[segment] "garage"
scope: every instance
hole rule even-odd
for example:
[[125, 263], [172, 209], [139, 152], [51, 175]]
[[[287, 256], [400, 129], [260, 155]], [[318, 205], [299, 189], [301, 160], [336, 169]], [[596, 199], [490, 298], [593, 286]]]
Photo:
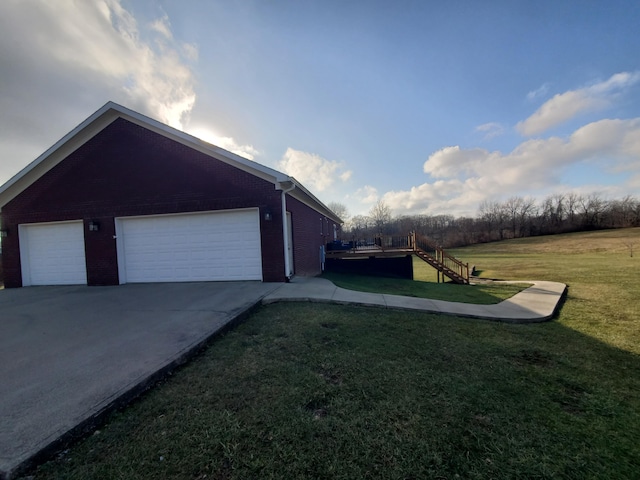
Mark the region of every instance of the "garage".
[[294, 276], [316, 276], [323, 270], [319, 250], [333, 238], [331, 224], [339, 225], [342, 220], [293, 177], [213, 145], [113, 102], [108, 102], [31, 163], [0, 187], [0, 230], [2, 278], [5, 288], [17, 288], [26, 285], [76, 283], [98, 286], [111, 286], [126, 283], [242, 281], [286, 282]]
[[82, 221], [34, 224], [19, 224], [20, 254], [22, 273], [22, 281], [24, 286], [35, 285], [64, 285], [87, 284], [87, 273], [85, 255], [84, 230]]
[[262, 280], [262, 268], [259, 211], [255, 209], [231, 210], [213, 212], [117, 218], [116, 231], [120, 283]]

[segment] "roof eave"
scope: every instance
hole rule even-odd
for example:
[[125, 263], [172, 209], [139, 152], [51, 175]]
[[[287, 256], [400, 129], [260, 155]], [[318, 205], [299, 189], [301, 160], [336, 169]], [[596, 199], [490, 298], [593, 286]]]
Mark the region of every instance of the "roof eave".
[[341, 219], [294, 178], [276, 170], [265, 166], [228, 151], [134, 111], [113, 102], [109, 101], [20, 171], [0, 187], [0, 209], [42, 176], [118, 118], [122, 118], [180, 143], [211, 157], [241, 169], [273, 184], [276, 190], [291, 190], [289, 194], [338, 223], [343, 223]]
[[[293, 177], [289, 177], [296, 187], [290, 194], [295, 198], [313, 208], [334, 221], [336, 224], [344, 224], [343, 220], [338, 216], [322, 202], [316, 197]], [[295, 193], [300, 192], [300, 195]]]

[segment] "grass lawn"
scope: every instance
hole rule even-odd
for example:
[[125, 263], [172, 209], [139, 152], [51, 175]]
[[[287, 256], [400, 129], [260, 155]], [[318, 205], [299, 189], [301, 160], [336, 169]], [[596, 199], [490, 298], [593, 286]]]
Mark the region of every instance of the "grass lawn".
[[466, 303], [481, 304], [496, 304], [527, 288], [526, 284], [517, 285], [509, 284], [458, 285], [451, 282], [437, 283], [436, 270], [417, 257], [413, 255], [414, 280], [325, 272], [322, 277], [330, 280], [338, 286], [347, 289], [366, 292], [381, 293]]
[[620, 243], [632, 239], [640, 244], [640, 229], [500, 242], [456, 251], [457, 256], [476, 265], [487, 277], [519, 280], [532, 279], [561, 281], [569, 285], [568, 297], [557, 319], [544, 324], [514, 325], [459, 318], [370, 308], [304, 303], [283, 303], [260, 308], [247, 321], [213, 343], [209, 349], [133, 405], [112, 416], [106, 426], [35, 472], [35, 479], [291, 479], [422, 479], [550, 478], [585, 479], [636, 479], [640, 470], [640, 330], [638, 258], [631, 258]]

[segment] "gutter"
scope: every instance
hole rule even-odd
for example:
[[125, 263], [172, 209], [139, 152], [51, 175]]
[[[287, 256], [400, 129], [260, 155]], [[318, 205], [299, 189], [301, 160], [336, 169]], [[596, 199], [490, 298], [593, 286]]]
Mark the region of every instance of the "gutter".
[[[296, 183], [290, 177], [285, 181], [280, 181], [278, 184], [281, 190], [282, 225], [283, 233], [285, 276], [287, 283], [291, 279], [292, 273], [291, 275], [292, 269], [290, 264], [289, 251], [290, 246], [289, 243], [289, 237], [286, 204], [286, 194], [296, 188]], [[289, 184], [289, 186], [285, 188], [285, 184]]]

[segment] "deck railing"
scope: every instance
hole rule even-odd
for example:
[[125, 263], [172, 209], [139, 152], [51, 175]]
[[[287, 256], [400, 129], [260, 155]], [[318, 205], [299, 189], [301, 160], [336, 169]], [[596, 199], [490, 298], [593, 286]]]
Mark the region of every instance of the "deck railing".
[[328, 252], [348, 252], [377, 251], [400, 250], [414, 250], [414, 239], [412, 235], [392, 236], [377, 235], [377, 236], [362, 238], [353, 238], [347, 242], [332, 242], [327, 245]]
[[339, 255], [346, 253], [363, 254], [369, 253], [373, 255], [377, 252], [386, 253], [395, 251], [402, 252], [412, 252], [435, 268], [438, 272], [438, 281], [440, 281], [440, 275], [446, 276], [457, 283], [469, 283], [469, 266], [449, 254], [441, 247], [426, 237], [411, 232], [409, 235], [393, 236], [380, 235], [362, 239], [353, 238], [348, 242], [334, 242], [327, 245], [327, 252], [328, 256]]
[[[416, 253], [433, 257], [436, 265], [433, 265], [439, 272], [457, 282], [462, 283], [469, 283], [469, 268], [468, 263], [464, 263], [455, 257], [449, 254], [441, 247], [436, 244], [426, 237], [413, 233]], [[426, 258], [422, 259], [429, 262]]]

